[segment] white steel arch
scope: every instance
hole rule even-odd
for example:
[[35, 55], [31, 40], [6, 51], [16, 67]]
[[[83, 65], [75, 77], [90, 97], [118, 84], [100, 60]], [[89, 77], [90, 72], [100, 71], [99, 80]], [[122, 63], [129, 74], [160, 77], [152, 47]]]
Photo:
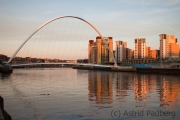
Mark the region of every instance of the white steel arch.
[[[32, 33], [19, 47], [14, 53], [8, 61], [7, 63], [10, 63], [15, 56], [24, 45], [33, 35], [46, 25], [58, 19], [63, 18], [68, 18], [66, 17], [75, 18], [81, 20], [85, 22], [89, 25], [98, 33], [102, 40], [104, 40], [103, 36], [101, 34], [92, 24], [85, 20], [79, 17], [73, 16], [60, 16], [58, 17], [57, 17], [53, 19], [52, 19], [47, 22], [43, 24]], [[117, 66], [117, 63], [114, 57], [113, 53], [109, 48], [106, 42], [105, 41], [106, 47], [110, 52], [113, 58], [113, 60], [115, 64], [113, 65]]]

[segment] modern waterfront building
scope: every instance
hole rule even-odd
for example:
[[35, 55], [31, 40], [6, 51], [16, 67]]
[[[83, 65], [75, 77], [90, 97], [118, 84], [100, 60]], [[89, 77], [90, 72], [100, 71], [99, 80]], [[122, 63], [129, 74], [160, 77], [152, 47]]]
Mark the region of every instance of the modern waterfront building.
[[[97, 61], [97, 47], [95, 44], [93, 47], [92, 45], [92, 50], [91, 55], [92, 53], [92, 59], [91, 63], [96, 63]], [[96, 42], [94, 43], [96, 44]]]
[[146, 38], [135, 38], [135, 48], [134, 55], [134, 59], [144, 59], [146, 56]]
[[[93, 41], [95, 40], [89, 40], [88, 51], [88, 55], [89, 63], [95, 63], [100, 64], [109, 62], [113, 62], [113, 57], [107, 48], [108, 46], [109, 48], [113, 53], [113, 38], [111, 37], [104, 37], [102, 41], [101, 37], [97, 36], [99, 37], [96, 37], [96, 42]], [[107, 47], [106, 45], [107, 43]]]
[[177, 42], [177, 37], [176, 39], [174, 35], [163, 34], [158, 35], [160, 36], [160, 58], [174, 58], [179, 57], [179, 46]]
[[94, 40], [89, 40], [88, 49], [88, 59], [89, 63], [93, 63], [93, 55], [92, 52], [93, 54], [93, 49], [92, 48], [95, 44]]
[[116, 41], [116, 52], [115, 57], [117, 61], [117, 62], [121, 62], [122, 60], [126, 59], [126, 54], [127, 42], [120, 41]]
[[[180, 57], [180, 49], [179, 50], [179, 59]], [[180, 46], [178, 47], [180, 48]]]
[[150, 58], [155, 59], [157, 59], [157, 50], [150, 50], [151, 55]]
[[132, 50], [129, 48], [125, 48], [126, 54], [125, 56], [127, 57], [124, 59], [129, 60], [133, 59], [134, 53], [133, 55], [133, 50]]
[[114, 59], [115, 58], [117, 57], [115, 57], [116, 51], [116, 50], [113, 50]]
[[169, 57], [172, 58], [178, 58], [179, 56], [179, 44], [177, 43], [170, 43], [169, 46], [169, 51], [170, 49], [169, 53]]
[[152, 47], [146, 46], [146, 58], [151, 58], [151, 48]]
[[[101, 39], [101, 37], [97, 36], [99, 37], [96, 37], [97, 54], [97, 62], [98, 64], [110, 62], [113, 62], [113, 57], [110, 52], [107, 48], [108, 47], [110, 47], [109, 48], [113, 53], [113, 38], [111, 37], [105, 37], [103, 38], [104, 40]], [[107, 43], [108, 46], [106, 46]]]
[[156, 59], [160, 59], [160, 50], [156, 50]]

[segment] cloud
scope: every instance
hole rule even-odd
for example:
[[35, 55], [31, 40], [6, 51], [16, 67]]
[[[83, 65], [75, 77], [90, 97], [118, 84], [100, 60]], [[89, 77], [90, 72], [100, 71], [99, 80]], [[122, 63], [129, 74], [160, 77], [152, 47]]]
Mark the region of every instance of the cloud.
[[180, 0], [167, 0], [169, 1], [165, 4], [168, 5], [175, 5], [180, 4]]

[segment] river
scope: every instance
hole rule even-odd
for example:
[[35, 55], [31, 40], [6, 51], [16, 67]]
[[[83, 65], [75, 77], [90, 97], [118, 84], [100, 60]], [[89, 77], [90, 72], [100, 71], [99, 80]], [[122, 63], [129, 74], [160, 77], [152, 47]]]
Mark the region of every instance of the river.
[[0, 94], [4, 99], [5, 109], [11, 116], [13, 120], [44, 120], [77, 119], [108, 119], [137, 120], [141, 119], [152, 120], [158, 120], [160, 119], [167, 120], [171, 119], [176, 120], [180, 120], [180, 76], [171, 76], [155, 74], [145, 74], [126, 72], [113, 72], [85, 70], [78, 70], [70, 68], [27, 68], [25, 69], [14, 69], [13, 74], [4, 74], [0, 73]]

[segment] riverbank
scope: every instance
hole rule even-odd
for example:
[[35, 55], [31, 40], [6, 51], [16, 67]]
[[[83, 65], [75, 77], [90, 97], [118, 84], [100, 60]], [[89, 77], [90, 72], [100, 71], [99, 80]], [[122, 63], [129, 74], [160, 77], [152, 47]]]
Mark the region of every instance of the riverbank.
[[75, 66], [71, 68], [75, 69], [79, 69], [90, 70], [96, 70], [105, 71], [109, 71], [124, 72], [133, 72], [142, 73], [155, 74], [159, 74], [174, 75], [180, 75], [180, 69], [168, 68], [141, 68], [131, 67], [123, 66], [125, 67], [120, 66], [116, 67], [102, 67], [86, 66]]
[[13, 67], [6, 66], [0, 67], [0, 72], [5, 73], [11, 73], [13, 72], [13, 68], [43, 68], [64, 68], [69, 67], [75, 69], [92, 70], [107, 71], [124, 72], [135, 72], [140, 73], [155, 74], [159, 74], [176, 75], [180, 75], [180, 69], [178, 68], [151, 68], [151, 67], [147, 65], [141, 66], [143, 65], [139, 66], [138, 65], [136, 66], [120, 66], [116, 67], [112, 66], [94, 65], [95, 66], [81, 65], [63, 65], [65, 66], [57, 65], [59, 66], [55, 65], [34, 65], [30, 66], [11, 66]]
[[180, 75], [180, 69], [166, 68], [136, 68], [136, 72], [138, 73], [142, 73], [155, 74], [159, 74], [174, 75]]
[[116, 67], [112, 66], [75, 66], [71, 67], [74, 69], [78, 69], [91, 70], [97, 70], [106, 71], [110, 71], [125, 72], [135, 72], [136, 70], [136, 68], [134, 67], [126, 67], [120, 66]]

